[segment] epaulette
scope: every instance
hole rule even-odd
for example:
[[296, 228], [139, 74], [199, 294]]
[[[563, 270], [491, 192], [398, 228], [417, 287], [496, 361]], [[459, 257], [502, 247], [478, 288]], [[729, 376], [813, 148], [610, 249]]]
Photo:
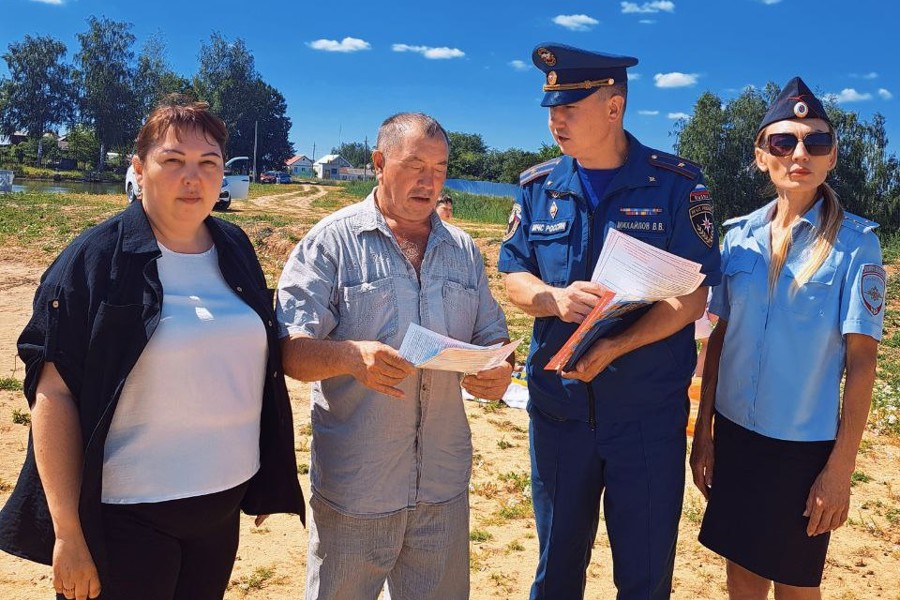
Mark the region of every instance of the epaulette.
[[519, 177], [519, 185], [523, 186], [537, 178], [549, 174], [561, 160], [561, 157], [557, 157], [530, 167], [521, 173]]
[[673, 171], [692, 180], [697, 178], [701, 171], [700, 165], [687, 159], [674, 155], [657, 151], [653, 151], [649, 156], [649, 161], [652, 165]]
[[861, 233], [865, 233], [873, 230], [879, 226], [879, 224], [875, 222], [858, 216], [844, 210], [844, 218], [842, 224], [843, 226]]

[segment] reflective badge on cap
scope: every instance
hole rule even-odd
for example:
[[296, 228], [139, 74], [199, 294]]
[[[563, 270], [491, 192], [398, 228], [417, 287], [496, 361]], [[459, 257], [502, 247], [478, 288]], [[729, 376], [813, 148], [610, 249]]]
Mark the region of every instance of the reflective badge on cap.
[[521, 205], [517, 203], [514, 203], [508, 220], [508, 224], [506, 232], [503, 238], [503, 242], [505, 242], [512, 238], [518, 228], [521, 221]]
[[554, 85], [557, 83], [558, 77], [556, 72], [554, 71], [550, 71], [547, 75], [547, 84], [550, 85]]
[[537, 50], [537, 53], [542, 61], [548, 66], [553, 67], [557, 62], [555, 55], [551, 51], [547, 49], [542, 47]]
[[807, 104], [803, 101], [799, 101], [794, 105], [793, 110], [794, 114], [799, 118], [805, 118], [809, 112], [809, 108]]
[[690, 207], [689, 214], [694, 231], [701, 241], [711, 248], [713, 244], [713, 231], [712, 208], [711, 204], [706, 203]]
[[860, 289], [864, 304], [869, 311], [873, 316], [877, 316], [883, 309], [884, 303], [886, 276], [885, 271], [882, 266], [874, 264], [863, 265], [863, 270], [860, 282]]

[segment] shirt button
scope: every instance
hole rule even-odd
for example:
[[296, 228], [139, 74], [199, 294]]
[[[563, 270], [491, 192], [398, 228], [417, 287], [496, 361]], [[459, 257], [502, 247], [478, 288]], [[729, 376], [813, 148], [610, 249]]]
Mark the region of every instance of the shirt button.
[[56, 309], [59, 308], [59, 301], [57, 300], [53, 300], [51, 304], [52, 308]]
[[242, 293], [242, 288], [241, 286], [237, 286], [236, 289], [237, 292]]
[[273, 379], [277, 378], [278, 376], [278, 371], [274, 371], [272, 375]]
[[271, 327], [273, 327], [273, 323], [270, 319], [268, 322], [268, 326]]

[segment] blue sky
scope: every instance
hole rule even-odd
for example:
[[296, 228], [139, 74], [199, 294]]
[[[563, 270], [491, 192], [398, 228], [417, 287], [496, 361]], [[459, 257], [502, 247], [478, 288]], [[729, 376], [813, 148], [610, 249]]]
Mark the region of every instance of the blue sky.
[[632, 69], [626, 127], [646, 144], [671, 150], [674, 119], [690, 112], [697, 97], [707, 89], [727, 100], [748, 85], [762, 87], [769, 80], [782, 84], [798, 74], [817, 92], [838, 95], [843, 108], [858, 112], [867, 121], [876, 111], [885, 114], [892, 152], [900, 150], [900, 68], [897, 64], [900, 2], [867, 0], [824, 2], [809, 0], [683, 0], [639, 2], [604, 1], [538, 2], [527, 0], [515, 2], [459, 0], [432, 2], [398, 0], [288, 3], [271, 1], [145, 0], [141, 2], [111, 2], [107, 0], [3, 0], [0, 6], [0, 50], [27, 34], [56, 36], [68, 46], [70, 60], [77, 50], [76, 33], [86, 30], [86, 17], [94, 15], [133, 23], [139, 46], [153, 32], [162, 32], [173, 68], [187, 77], [195, 71], [200, 44], [215, 30], [230, 39], [243, 38], [253, 53], [261, 76], [284, 94], [293, 126], [290, 136], [298, 153], [321, 156], [342, 141], [372, 141], [383, 118], [398, 111], [417, 110], [434, 115], [450, 130], [481, 134], [489, 147], [534, 149], [551, 140], [546, 124], [546, 110], [540, 107], [542, 75], [530, 62], [531, 49], [539, 42], [555, 41], [596, 50], [636, 56], [641, 62]]

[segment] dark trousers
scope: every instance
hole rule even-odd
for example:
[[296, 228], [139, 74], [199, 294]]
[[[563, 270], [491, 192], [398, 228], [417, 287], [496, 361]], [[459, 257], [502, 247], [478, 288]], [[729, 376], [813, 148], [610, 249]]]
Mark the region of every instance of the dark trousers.
[[598, 526], [601, 497], [613, 559], [613, 570], [618, 600], [658, 600], [670, 597], [676, 543], [684, 489], [687, 406], [681, 405], [655, 411], [642, 420], [614, 423], [598, 423], [593, 431], [585, 422], [555, 419], [532, 408], [530, 428], [533, 502], [539, 541], [539, 562], [530, 598], [534, 600], [566, 600], [583, 598], [586, 580], [586, 572]]
[[238, 546], [240, 505], [247, 487], [247, 483], [219, 493], [163, 502], [126, 505], [104, 504], [102, 508], [104, 534], [110, 574], [101, 577], [101, 600], [222, 600], [229, 581]]

